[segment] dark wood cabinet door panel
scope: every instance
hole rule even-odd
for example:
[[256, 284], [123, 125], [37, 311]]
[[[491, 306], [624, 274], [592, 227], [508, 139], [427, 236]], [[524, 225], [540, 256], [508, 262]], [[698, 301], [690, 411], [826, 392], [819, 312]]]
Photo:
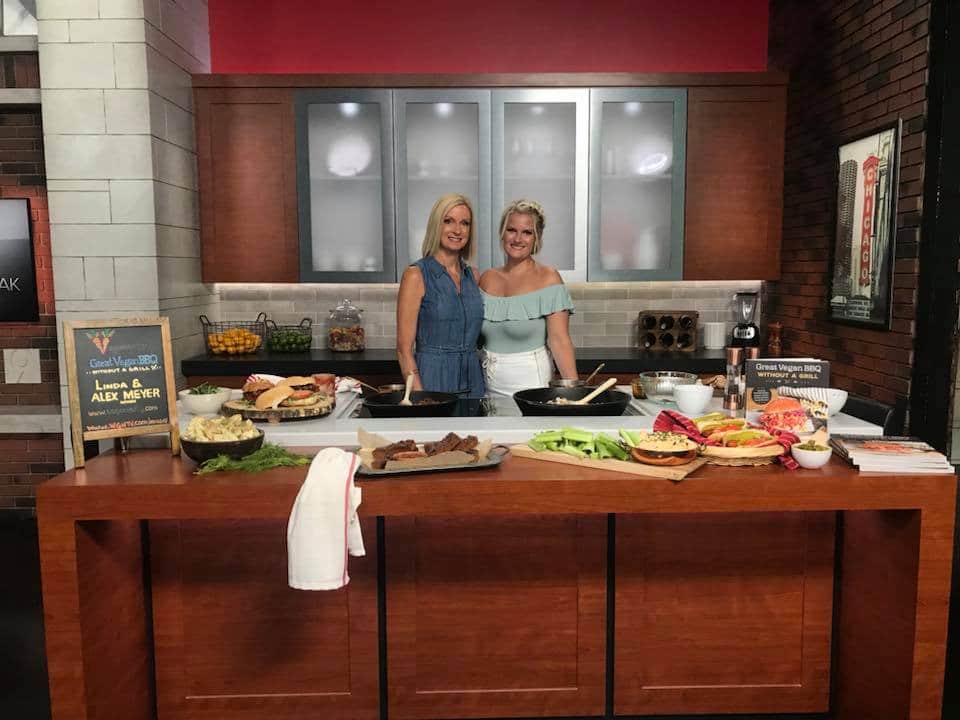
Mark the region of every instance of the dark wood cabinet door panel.
[[342, 590], [322, 592], [293, 590], [287, 584], [286, 525], [284, 521], [240, 521], [151, 522], [151, 530], [158, 720], [211, 720], [222, 717], [278, 720], [307, 717], [342, 718], [377, 718], [379, 707], [376, 578], [376, 533], [372, 519], [363, 525], [367, 557], [350, 559], [351, 582]]
[[199, 89], [195, 91], [197, 110], [196, 114], [203, 280], [207, 282], [296, 282], [299, 276], [296, 177], [293, 103], [291, 90], [265, 89]]
[[687, 713], [777, 713], [826, 711], [828, 707], [835, 515], [831, 513], [751, 513], [705, 515], [617, 516], [616, 537], [615, 710], [617, 715]]
[[458, 717], [502, 717], [603, 714], [604, 706], [606, 516], [516, 516], [445, 519], [387, 519], [386, 529], [389, 714], [391, 718]]
[[782, 226], [786, 86], [690, 88], [688, 92], [688, 114], [684, 257], [684, 280], [779, 279]]

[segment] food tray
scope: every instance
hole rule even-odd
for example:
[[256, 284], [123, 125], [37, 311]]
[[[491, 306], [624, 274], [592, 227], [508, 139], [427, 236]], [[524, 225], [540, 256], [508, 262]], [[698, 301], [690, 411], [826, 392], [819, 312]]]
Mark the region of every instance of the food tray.
[[463, 470], [470, 470], [483, 469], [498, 466], [509, 453], [509, 449], [502, 445], [493, 445], [484, 460], [471, 463], [456, 464], [447, 466], [377, 470], [369, 468], [361, 464], [356, 472], [356, 476], [371, 478], [386, 476], [445, 472]]
[[[199, 317], [204, 336], [204, 343], [208, 350], [214, 354], [247, 354], [255, 352], [261, 348], [266, 334], [266, 314], [262, 311], [254, 321], [211, 321], [203, 313]], [[250, 334], [244, 340], [243, 344], [231, 348], [222, 336], [231, 331], [244, 331]]]

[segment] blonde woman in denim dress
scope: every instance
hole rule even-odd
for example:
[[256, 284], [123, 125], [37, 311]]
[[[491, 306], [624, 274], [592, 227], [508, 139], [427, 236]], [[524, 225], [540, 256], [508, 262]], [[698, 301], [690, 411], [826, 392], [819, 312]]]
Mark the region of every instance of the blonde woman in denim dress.
[[477, 347], [483, 316], [483, 302], [474, 270], [468, 263], [477, 244], [473, 210], [468, 198], [459, 194], [447, 194], [438, 199], [430, 213], [422, 248], [422, 258], [408, 267], [401, 278], [397, 307], [397, 348], [399, 364], [404, 378], [413, 374], [413, 389], [453, 393], [466, 397], [482, 397], [486, 390]]

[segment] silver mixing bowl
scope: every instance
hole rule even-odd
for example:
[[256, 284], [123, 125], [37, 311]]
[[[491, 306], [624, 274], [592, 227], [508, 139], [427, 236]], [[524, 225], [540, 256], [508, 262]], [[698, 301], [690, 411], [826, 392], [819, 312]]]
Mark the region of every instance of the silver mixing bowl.
[[692, 373], [676, 371], [648, 371], [638, 374], [647, 397], [662, 396], [672, 396], [674, 387], [678, 385], [685, 385], [697, 383], [698, 375]]

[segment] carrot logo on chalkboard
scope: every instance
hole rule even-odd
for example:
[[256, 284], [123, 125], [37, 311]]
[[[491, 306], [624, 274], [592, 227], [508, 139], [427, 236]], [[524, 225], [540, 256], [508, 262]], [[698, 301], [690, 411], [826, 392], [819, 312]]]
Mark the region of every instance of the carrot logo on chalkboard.
[[85, 333], [88, 339], [96, 346], [100, 353], [105, 355], [110, 342], [111, 337], [115, 331], [114, 329], [99, 329], [95, 331], [88, 331]]

